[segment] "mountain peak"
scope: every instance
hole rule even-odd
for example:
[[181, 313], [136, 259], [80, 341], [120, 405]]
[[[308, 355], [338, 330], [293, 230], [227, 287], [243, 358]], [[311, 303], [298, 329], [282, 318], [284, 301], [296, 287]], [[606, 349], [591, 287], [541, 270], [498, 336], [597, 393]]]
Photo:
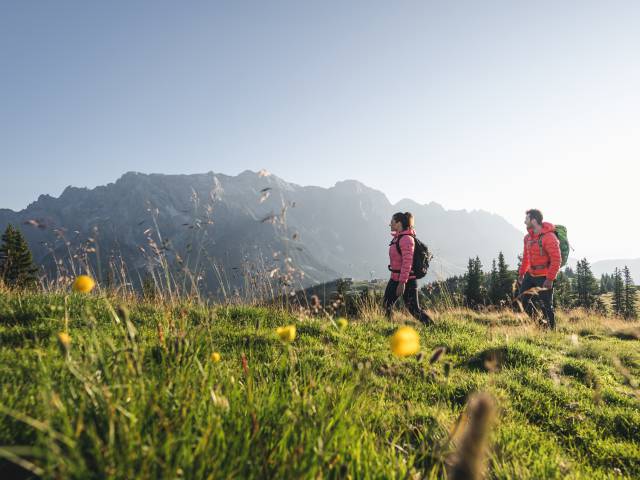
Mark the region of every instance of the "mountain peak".
[[260, 173], [256, 172], [255, 172], [249, 169], [247, 169], [238, 174], [238, 177], [242, 178], [245, 177], [258, 177]]
[[394, 205], [397, 208], [401, 210], [410, 211], [417, 208], [422, 207], [419, 203], [411, 199], [405, 198], [403, 198]]
[[364, 189], [371, 189], [359, 181], [352, 179], [347, 179], [340, 181], [336, 182], [333, 188], [340, 189], [348, 189], [352, 190], [361, 191]]
[[89, 191], [88, 187], [77, 187], [69, 185], [63, 191], [59, 198], [67, 200], [75, 198]]

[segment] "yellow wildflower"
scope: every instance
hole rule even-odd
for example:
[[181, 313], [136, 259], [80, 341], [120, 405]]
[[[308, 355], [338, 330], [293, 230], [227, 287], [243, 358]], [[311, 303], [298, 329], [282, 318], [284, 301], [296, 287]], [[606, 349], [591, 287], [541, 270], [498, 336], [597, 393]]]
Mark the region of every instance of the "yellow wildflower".
[[86, 275], [79, 275], [75, 280], [72, 287], [74, 291], [79, 292], [85, 293], [89, 293], [95, 286], [95, 282], [90, 276]]
[[58, 339], [60, 344], [66, 352], [68, 350], [71, 344], [71, 338], [69, 334], [65, 332], [61, 332], [59, 333], [58, 334]]
[[343, 330], [348, 326], [348, 322], [346, 318], [342, 317], [341, 317], [337, 319], [337, 324], [340, 329]]
[[221, 356], [220, 353], [216, 352], [213, 352], [211, 355], [211, 361], [215, 363], [219, 362], [221, 360]]
[[276, 330], [276, 332], [282, 341], [289, 343], [294, 341], [296, 334], [296, 329], [295, 325], [287, 325], [289, 326], [279, 327]]
[[394, 354], [399, 357], [404, 357], [414, 355], [419, 352], [420, 348], [419, 340], [419, 336], [415, 329], [409, 326], [403, 326], [398, 329], [391, 338], [391, 349]]

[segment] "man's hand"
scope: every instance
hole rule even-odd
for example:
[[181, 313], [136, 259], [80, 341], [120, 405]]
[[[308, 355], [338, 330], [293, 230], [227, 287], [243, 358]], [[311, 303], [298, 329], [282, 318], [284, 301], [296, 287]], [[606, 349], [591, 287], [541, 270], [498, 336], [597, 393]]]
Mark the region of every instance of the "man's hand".
[[546, 289], [551, 289], [553, 286], [553, 280], [545, 279], [544, 283], [543, 283], [542, 287]]
[[405, 291], [406, 284], [404, 283], [399, 283], [396, 290], [396, 296], [398, 297], [402, 297]]

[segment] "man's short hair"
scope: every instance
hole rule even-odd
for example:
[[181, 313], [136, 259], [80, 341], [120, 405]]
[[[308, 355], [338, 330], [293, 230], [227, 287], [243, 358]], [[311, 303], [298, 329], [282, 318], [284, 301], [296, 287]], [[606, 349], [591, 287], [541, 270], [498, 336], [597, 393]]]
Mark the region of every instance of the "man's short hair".
[[541, 225], [543, 221], [543, 215], [541, 211], [537, 209], [531, 209], [527, 211], [526, 210], [526, 215], [528, 215], [531, 220], [536, 220], [539, 225]]

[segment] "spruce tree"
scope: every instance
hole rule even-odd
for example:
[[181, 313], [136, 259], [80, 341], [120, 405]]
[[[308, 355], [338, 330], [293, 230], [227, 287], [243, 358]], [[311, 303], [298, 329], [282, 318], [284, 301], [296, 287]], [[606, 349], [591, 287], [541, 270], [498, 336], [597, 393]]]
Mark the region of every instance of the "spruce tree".
[[626, 265], [623, 270], [624, 280], [624, 309], [623, 316], [627, 319], [635, 319], [637, 316], [636, 298], [637, 292], [629, 269]]
[[606, 275], [606, 293], [609, 293], [613, 291], [614, 284], [614, 280], [612, 275], [608, 274], [604, 274]]
[[600, 284], [600, 294], [605, 294], [611, 291], [610, 286], [611, 288], [611, 277], [607, 274], [606, 273], [601, 275]]
[[0, 251], [0, 277], [4, 282], [6, 284], [10, 284], [10, 278], [15, 276], [15, 271], [13, 259], [13, 253], [15, 249], [16, 241], [16, 230], [10, 223], [6, 228], [1, 238]]
[[495, 259], [492, 262], [492, 269], [489, 275], [489, 289], [488, 294], [489, 300], [492, 305], [498, 305], [500, 300], [500, 288], [498, 272], [497, 265]]
[[9, 268], [8, 259], [9, 255], [10, 247], [14, 240], [14, 228], [10, 223], [6, 228], [6, 229], [1, 238], [0, 249], [0, 279], [4, 280], [5, 273]]
[[554, 283], [554, 305], [561, 308], [571, 308], [575, 303], [574, 295], [572, 289], [572, 283], [571, 281], [564, 272], [560, 271], [558, 274]]
[[512, 296], [513, 284], [516, 279], [517, 273], [511, 272], [502, 252], [499, 252], [498, 259], [498, 270], [499, 296], [499, 300], [503, 301], [507, 304]]
[[596, 313], [602, 316], [607, 316], [609, 315], [609, 311], [606, 304], [605, 303], [601, 297], [596, 297], [595, 302], [592, 308]]
[[590, 309], [594, 307], [596, 301], [598, 289], [597, 281], [593, 275], [590, 265], [586, 258], [584, 258], [576, 265], [575, 280], [576, 301], [575, 306]]
[[474, 259], [469, 259], [467, 274], [465, 276], [466, 278], [464, 294], [467, 305], [472, 308], [476, 308], [483, 303], [482, 286], [482, 279], [483, 275], [482, 270], [482, 265], [478, 256]]
[[625, 307], [624, 296], [624, 283], [621, 271], [617, 268], [615, 268], [613, 276], [613, 293], [612, 302], [613, 310], [614, 314], [620, 316], [624, 316]]
[[0, 277], [7, 286], [12, 287], [24, 288], [34, 286], [37, 280], [37, 268], [34, 266], [31, 252], [26, 241], [21, 232], [9, 223], [2, 237], [2, 242], [0, 245]]

